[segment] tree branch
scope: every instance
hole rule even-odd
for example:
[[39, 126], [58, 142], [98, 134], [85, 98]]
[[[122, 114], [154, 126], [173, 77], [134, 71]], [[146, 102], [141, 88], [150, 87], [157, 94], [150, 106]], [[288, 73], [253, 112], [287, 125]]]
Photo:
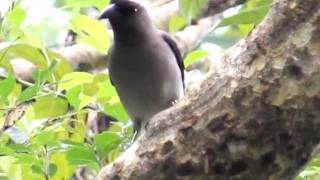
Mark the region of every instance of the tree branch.
[[197, 89], [190, 91], [186, 97], [175, 106], [157, 115], [146, 125], [144, 134], [118, 159], [101, 170], [98, 179], [128, 179], [132, 180], [147, 179], [292, 179], [313, 155], [320, 140], [320, 61], [320, 0], [275, 0], [272, 8], [264, 20], [245, 40], [240, 42], [226, 53], [220, 67], [215, 67]]

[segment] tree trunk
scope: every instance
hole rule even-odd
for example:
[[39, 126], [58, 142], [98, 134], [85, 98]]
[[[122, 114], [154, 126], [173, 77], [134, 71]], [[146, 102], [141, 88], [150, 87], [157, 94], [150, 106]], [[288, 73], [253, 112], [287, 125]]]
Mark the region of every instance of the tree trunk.
[[264, 20], [248, 37], [226, 52], [221, 66], [215, 67], [197, 89], [190, 90], [185, 98], [175, 106], [155, 116], [145, 127], [145, 131], [138, 140], [118, 159], [101, 170], [98, 179], [162, 180], [187, 179], [260, 179], [293, 179], [316, 151], [320, 138], [320, 0], [275, 0], [269, 13]]

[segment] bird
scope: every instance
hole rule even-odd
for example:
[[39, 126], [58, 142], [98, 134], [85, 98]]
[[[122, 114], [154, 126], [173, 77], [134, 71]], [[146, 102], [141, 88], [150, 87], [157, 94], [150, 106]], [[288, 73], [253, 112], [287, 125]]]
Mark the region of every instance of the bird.
[[108, 66], [110, 79], [112, 84], [115, 88], [122, 104], [132, 120], [133, 128], [133, 141], [135, 140], [141, 128], [156, 114], [170, 107], [183, 97], [185, 89], [184, 80], [184, 68], [183, 59], [177, 45], [168, 33], [158, 30], [153, 23], [146, 9], [138, 3], [128, 0], [118, 0], [111, 3], [100, 15], [98, 19], [107, 19], [109, 22], [114, 35], [113, 43], [108, 54]]

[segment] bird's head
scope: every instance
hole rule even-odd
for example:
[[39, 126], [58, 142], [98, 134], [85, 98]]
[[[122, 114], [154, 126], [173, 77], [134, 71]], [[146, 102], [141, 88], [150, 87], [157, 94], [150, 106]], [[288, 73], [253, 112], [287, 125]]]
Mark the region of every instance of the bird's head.
[[139, 29], [140, 27], [144, 27], [149, 26], [147, 25], [151, 23], [151, 21], [145, 8], [141, 5], [136, 2], [135, 2], [128, 0], [119, 0], [115, 1], [111, 1], [111, 3], [102, 13], [99, 18], [100, 19], [108, 19], [114, 31], [118, 30], [120, 29], [129, 31], [132, 30]]

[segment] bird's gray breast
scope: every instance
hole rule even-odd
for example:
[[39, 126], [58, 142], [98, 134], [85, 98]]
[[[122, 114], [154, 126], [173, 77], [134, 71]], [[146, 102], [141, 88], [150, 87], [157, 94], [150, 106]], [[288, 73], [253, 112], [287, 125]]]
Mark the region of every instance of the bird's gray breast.
[[173, 53], [169, 47], [164, 43], [159, 43], [153, 42], [153, 43], [134, 46], [114, 46], [111, 52], [109, 66], [110, 76], [121, 100], [132, 119], [140, 119], [142, 120], [150, 118], [155, 114], [171, 106], [173, 102], [183, 96], [183, 88], [181, 74]]

